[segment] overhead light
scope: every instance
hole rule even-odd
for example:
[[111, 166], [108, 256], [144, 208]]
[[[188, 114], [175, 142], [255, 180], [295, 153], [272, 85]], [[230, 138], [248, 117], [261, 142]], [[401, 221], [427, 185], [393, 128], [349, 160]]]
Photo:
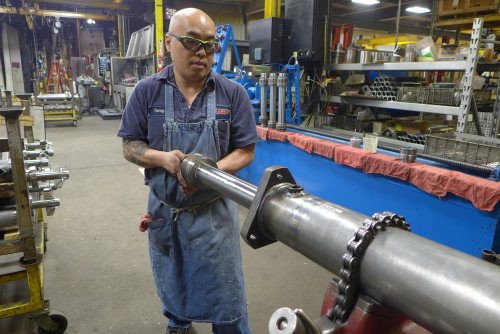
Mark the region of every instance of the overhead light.
[[372, 5], [377, 4], [381, 1], [377, 0], [351, 0], [353, 4], [354, 3], [366, 5]]
[[96, 23], [95, 20], [94, 20], [90, 18], [86, 20], [87, 24], [95, 24]]
[[428, 8], [417, 6], [411, 6], [413, 7], [407, 7], [405, 11], [419, 14], [428, 13], [432, 11]]

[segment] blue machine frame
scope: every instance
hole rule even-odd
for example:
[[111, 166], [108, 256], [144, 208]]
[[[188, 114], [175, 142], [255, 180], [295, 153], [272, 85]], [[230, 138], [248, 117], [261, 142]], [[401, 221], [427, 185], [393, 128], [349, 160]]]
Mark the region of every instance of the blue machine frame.
[[[242, 67], [236, 43], [231, 25], [225, 24], [216, 27], [216, 40], [218, 40], [220, 45], [220, 49], [214, 54], [212, 69], [214, 72], [222, 74], [222, 68], [224, 60], [225, 55], [228, 47], [230, 43], [232, 43], [239, 70], [241, 71]], [[232, 73], [236, 76], [236, 72], [229, 72]], [[227, 72], [223, 74], [228, 74]]]
[[[451, 195], [440, 198], [425, 192], [407, 182], [376, 174], [366, 174], [361, 170], [342, 165], [321, 156], [310, 154], [286, 142], [260, 140], [256, 146], [254, 162], [239, 173], [240, 177], [254, 184], [258, 184], [265, 168], [274, 165], [287, 166], [298, 183], [303, 185], [307, 192], [370, 216], [376, 212], [388, 210], [405, 216], [411, 225], [412, 232], [474, 256], [480, 256], [482, 249], [489, 249], [500, 253], [500, 205], [491, 212], [480, 211], [467, 200]], [[394, 154], [380, 149], [379, 153]], [[330, 138], [314, 136], [330, 140]]]
[[[301, 110], [300, 87], [300, 79], [301, 75], [300, 66], [297, 60], [294, 65], [287, 64], [283, 66], [280, 66], [287, 76], [287, 99], [286, 104], [285, 115], [286, 123], [291, 124], [301, 124]], [[295, 115], [293, 115], [292, 96], [292, 90], [295, 90]]]

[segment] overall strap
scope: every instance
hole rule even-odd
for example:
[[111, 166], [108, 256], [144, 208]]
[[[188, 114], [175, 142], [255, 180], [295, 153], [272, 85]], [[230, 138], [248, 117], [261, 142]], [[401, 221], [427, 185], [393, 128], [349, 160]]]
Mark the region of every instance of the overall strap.
[[165, 104], [164, 108], [165, 122], [168, 123], [173, 123], [174, 121], [174, 103], [173, 94], [174, 96], [173, 87], [169, 84], [165, 84]]
[[207, 95], [207, 121], [212, 121], [216, 119], [216, 106], [215, 89], [212, 89], [214, 90], [208, 92]]

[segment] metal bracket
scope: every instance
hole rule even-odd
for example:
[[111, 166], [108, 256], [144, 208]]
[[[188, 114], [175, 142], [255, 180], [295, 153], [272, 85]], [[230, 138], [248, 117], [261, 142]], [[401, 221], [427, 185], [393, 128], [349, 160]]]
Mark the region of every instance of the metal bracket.
[[242, 228], [241, 231], [241, 235], [245, 242], [253, 248], [257, 249], [275, 242], [276, 240], [267, 233], [265, 229], [264, 222], [259, 217], [260, 208], [269, 190], [276, 185], [285, 183], [296, 184], [296, 183], [288, 168], [279, 166], [272, 166], [265, 169], [254, 198]]

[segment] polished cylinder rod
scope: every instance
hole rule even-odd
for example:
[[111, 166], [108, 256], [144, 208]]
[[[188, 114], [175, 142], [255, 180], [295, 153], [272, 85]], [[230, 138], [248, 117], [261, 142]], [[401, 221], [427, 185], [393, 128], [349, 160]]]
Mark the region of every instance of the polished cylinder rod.
[[260, 77], [259, 82], [261, 88], [261, 92], [260, 107], [261, 111], [259, 119], [259, 123], [260, 123], [262, 127], [267, 127], [268, 123], [267, 108], [267, 94], [268, 78], [267, 73], [262, 73]]
[[199, 154], [190, 154], [183, 160], [181, 169], [183, 177], [185, 178], [188, 183], [198, 186], [207, 187], [218, 192], [245, 207], [249, 208], [255, 196], [257, 189], [257, 187], [234, 176], [217, 169], [215, 164], [210, 160]]
[[31, 201], [31, 208], [33, 209], [46, 208], [50, 208], [59, 207], [60, 205], [60, 200], [58, 199], [48, 199], [46, 200], [37, 200]]
[[270, 102], [269, 112], [269, 116], [268, 127], [271, 128], [275, 128], [277, 123], [277, 113], [276, 109], [277, 101], [277, 77], [276, 73], [270, 73], [268, 82], [270, 91], [269, 104]]
[[13, 226], [17, 227], [17, 214], [16, 210], [0, 210], [0, 230], [4, 230], [5, 229]]
[[37, 160], [25, 160], [24, 162], [26, 167], [45, 167], [49, 166], [49, 160], [47, 159], [41, 159]]
[[38, 171], [27, 173], [27, 179], [32, 182], [37, 181], [45, 181], [63, 179], [68, 179], [69, 177], [69, 171], [65, 170], [60, 170], [59, 172], [47, 171], [48, 172], [42, 171]]
[[276, 129], [283, 132], [286, 128], [285, 118], [286, 100], [286, 96], [287, 80], [286, 73], [280, 73], [277, 80], [278, 92], [278, 118], [276, 126]]
[[[441, 333], [494, 333], [500, 326], [500, 268], [481, 260], [405, 231], [389, 227], [386, 231], [378, 233], [368, 248], [362, 260], [360, 274], [360, 290], [382, 304], [397, 310], [427, 329]], [[346, 246], [367, 216], [308, 194], [287, 183], [283, 183], [269, 189], [259, 211], [259, 225], [266, 229], [266, 233], [302, 254], [336, 275], [342, 266], [342, 257], [347, 251]], [[222, 172], [204, 162], [198, 157], [189, 156], [183, 162], [181, 169], [184, 176], [194, 185], [203, 185], [215, 190], [248, 208], [258, 189], [233, 176]], [[240, 187], [245, 195], [238, 194]]]

